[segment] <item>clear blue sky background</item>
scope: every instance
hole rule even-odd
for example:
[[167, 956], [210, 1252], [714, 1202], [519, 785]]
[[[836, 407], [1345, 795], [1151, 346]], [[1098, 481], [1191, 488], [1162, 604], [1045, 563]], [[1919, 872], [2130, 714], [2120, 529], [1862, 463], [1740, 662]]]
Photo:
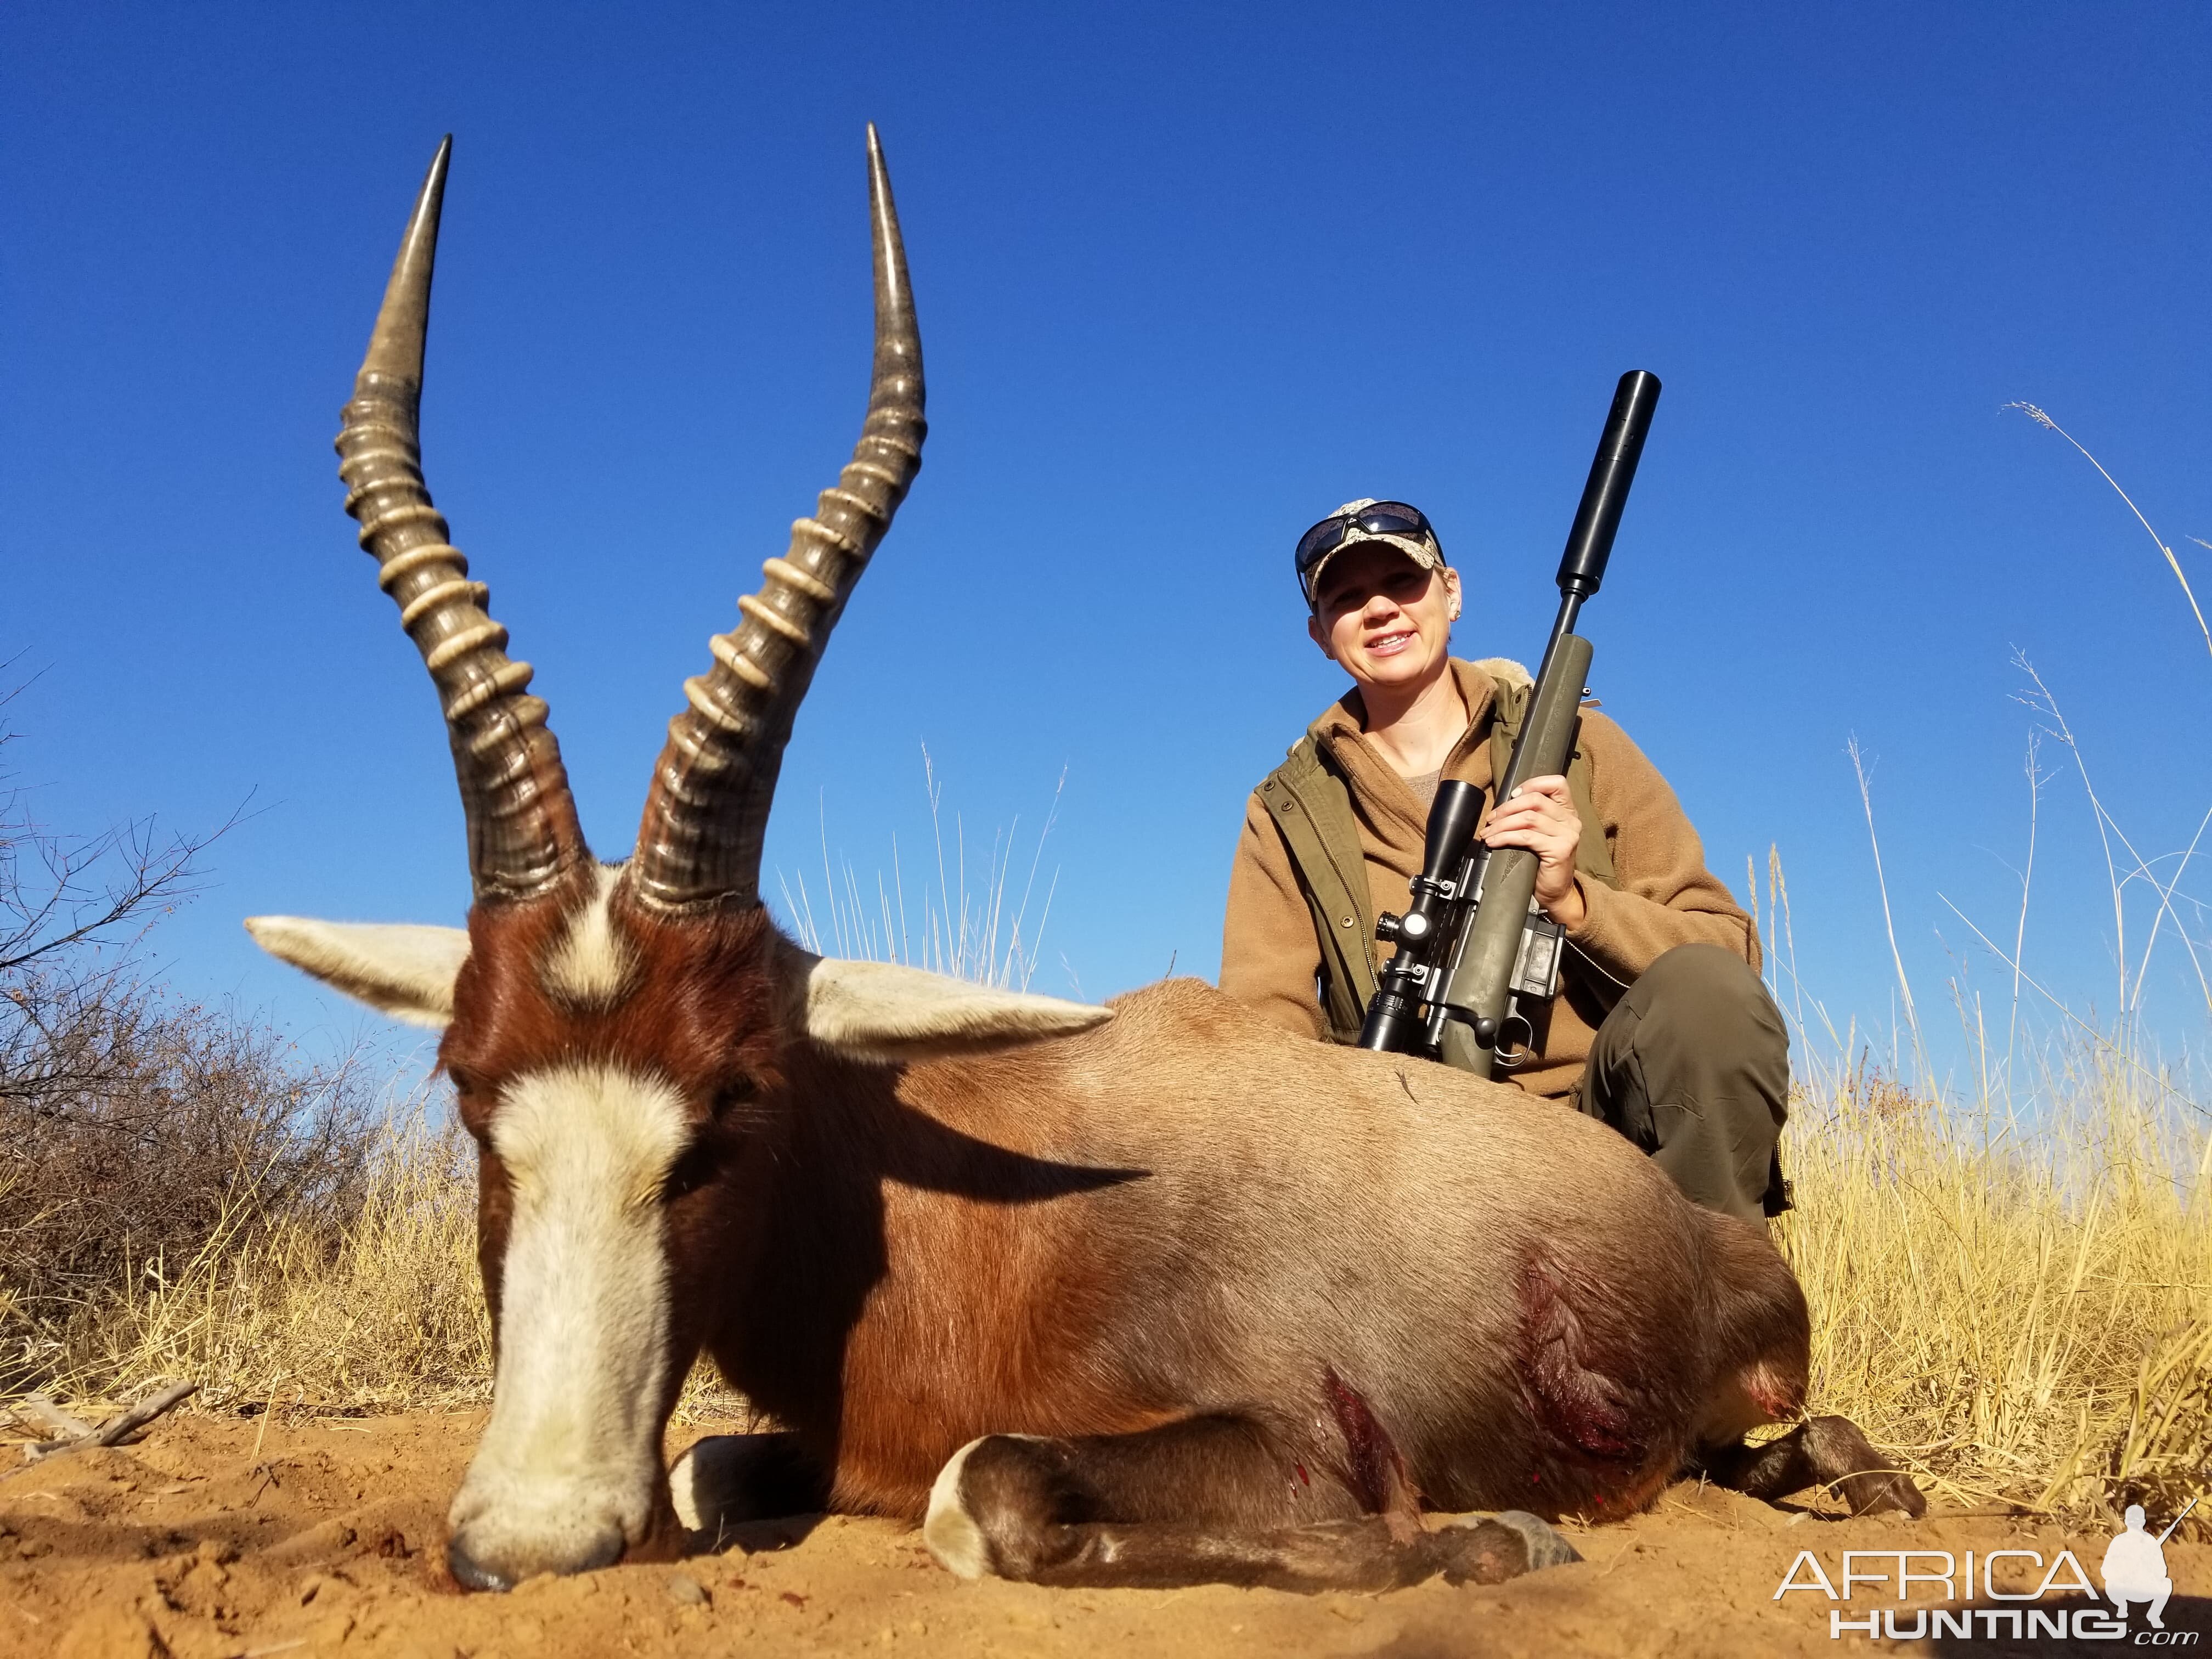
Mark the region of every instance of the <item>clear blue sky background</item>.
[[[923, 744], [974, 846], [1019, 816], [1024, 847], [1066, 771], [1046, 865], [1060, 872], [1038, 986], [1099, 996], [1176, 969], [1210, 974], [1242, 796], [1340, 686], [1308, 643], [1286, 562], [1294, 536], [1341, 498], [1373, 493], [1424, 504], [1473, 586], [1465, 653], [1533, 654], [1554, 603], [1548, 581], [1615, 376], [1645, 367], [1668, 388], [1592, 633], [1599, 694], [1673, 779], [1730, 884], [1774, 842], [1788, 864], [1804, 977], [1837, 1009], [1886, 1018], [1893, 980], [1845, 738], [1870, 750], [1901, 951], [1934, 1017], [1965, 935], [1936, 893], [2008, 936], [2027, 820], [2016, 645], [2047, 673], [2122, 825], [2147, 854], [2185, 846], [2212, 795], [2212, 665], [2170, 572], [2117, 498], [2062, 441], [2001, 404], [2043, 404], [2122, 477], [2212, 600], [2211, 403], [2210, 12], [2202, 6], [1479, 7], [11, 6], [0, 27], [0, 651], [39, 677], [10, 710], [15, 763], [48, 822], [84, 830], [150, 811], [187, 830], [257, 808], [213, 854], [217, 885], [157, 937], [176, 985], [266, 1008], [314, 1039], [353, 1018], [249, 948], [236, 918], [256, 910], [459, 921], [467, 898], [457, 805], [431, 691], [343, 516], [329, 445], [412, 191], [441, 133], [456, 133], [426, 399], [430, 481], [552, 708], [595, 846], [623, 852], [678, 684], [852, 444], [869, 338], [861, 125], [880, 123], [905, 220], [928, 357], [933, 433], [924, 473], [830, 650], [786, 765], [770, 864], [818, 871], [821, 832], [866, 876], [927, 846]], [[2028, 965], [2081, 1004], [2111, 1002], [2112, 919], [2094, 826], [2070, 775], [2047, 794]], [[2153, 975], [2168, 1042], [2203, 1040], [2203, 1003], [2170, 935]]]

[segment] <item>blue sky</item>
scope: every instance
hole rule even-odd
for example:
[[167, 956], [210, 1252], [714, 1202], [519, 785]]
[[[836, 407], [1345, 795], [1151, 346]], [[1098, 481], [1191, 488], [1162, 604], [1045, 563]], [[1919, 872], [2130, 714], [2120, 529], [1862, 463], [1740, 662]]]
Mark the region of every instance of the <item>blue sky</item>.
[[[2212, 661], [2164, 561], [2086, 462], [2003, 404], [2042, 404], [2124, 482], [2211, 601], [2212, 412], [2207, 192], [2212, 15], [2199, 5], [1373, 8], [126, 6], [18, 4], [0, 24], [0, 653], [37, 677], [8, 714], [42, 817], [81, 830], [149, 811], [187, 830], [254, 808], [212, 855], [216, 884], [157, 936], [162, 969], [180, 989], [262, 1006], [315, 1040], [354, 1018], [249, 948], [236, 918], [258, 910], [458, 921], [467, 901], [457, 804], [428, 684], [352, 540], [329, 447], [409, 200], [441, 133], [456, 134], [425, 400], [430, 483], [549, 700], [597, 848], [624, 851], [678, 686], [850, 448], [864, 392], [868, 330], [862, 123], [880, 124], [906, 226], [930, 372], [932, 435], [925, 471], [817, 677], [785, 769], [770, 865], [818, 872], [823, 836], [862, 873], [927, 862], [923, 744], [973, 848], [1018, 817], [1024, 848], [1066, 775], [1043, 867], [1059, 873], [1038, 987], [1096, 995], [1218, 962], [1219, 911], [1243, 794], [1340, 685], [1304, 639], [1288, 550], [1304, 526], [1349, 495], [1401, 495], [1427, 508], [1471, 586], [1464, 653], [1532, 655], [1554, 604], [1549, 580], [1615, 377], [1645, 367], [1667, 387], [1606, 589], [1586, 613], [1600, 696], [1670, 775], [1729, 882], [1779, 845], [1805, 979], [1838, 1010], [1884, 1018], [1894, 981], [1845, 740], [1869, 751], [1899, 947], [1925, 1008], [1971, 941], [1936, 895], [2008, 938], [2027, 826], [2018, 647], [2057, 692], [2109, 805], [2145, 854], [2184, 847], [2212, 797]], [[2111, 1004], [2112, 924], [2096, 830], [2069, 773], [2045, 793], [2027, 966], [2081, 1006]], [[2151, 975], [2164, 1039], [2201, 1042], [2204, 1004], [2169, 934]]]

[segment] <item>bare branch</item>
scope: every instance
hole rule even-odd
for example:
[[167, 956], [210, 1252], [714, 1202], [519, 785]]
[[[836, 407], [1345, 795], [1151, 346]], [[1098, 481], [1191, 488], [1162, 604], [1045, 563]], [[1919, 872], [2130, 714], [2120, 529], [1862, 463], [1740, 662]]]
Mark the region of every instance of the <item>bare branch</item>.
[[[150, 923], [155, 911], [172, 907], [196, 892], [204, 873], [197, 862], [208, 848], [242, 820], [241, 811], [207, 834], [157, 840], [153, 819], [140, 820], [89, 838], [67, 839], [21, 821], [0, 825], [0, 974], [17, 972], [38, 960], [84, 945], [112, 945], [126, 923]], [[25, 878], [21, 850], [26, 842], [46, 874], [34, 886]], [[95, 887], [87, 878], [103, 867], [120, 865], [115, 873]]]
[[43, 1395], [33, 1394], [13, 1403], [12, 1409], [18, 1418], [40, 1428], [58, 1438], [74, 1439], [90, 1436], [95, 1431], [94, 1428], [60, 1408], [55, 1402]]
[[114, 1446], [170, 1411], [199, 1390], [198, 1382], [184, 1382], [169, 1385], [145, 1396], [131, 1407], [83, 1434], [33, 1444], [26, 1448], [26, 1462], [29, 1464], [70, 1450]]

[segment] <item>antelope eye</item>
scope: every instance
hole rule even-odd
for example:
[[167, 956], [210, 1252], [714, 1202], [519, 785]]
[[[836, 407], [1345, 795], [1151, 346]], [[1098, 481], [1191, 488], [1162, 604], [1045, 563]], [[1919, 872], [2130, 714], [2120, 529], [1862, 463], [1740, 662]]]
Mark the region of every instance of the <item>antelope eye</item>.
[[664, 1187], [664, 1195], [670, 1199], [680, 1199], [705, 1185], [714, 1177], [719, 1165], [714, 1154], [704, 1143], [696, 1143], [676, 1161], [670, 1170]]
[[482, 1078], [467, 1069], [447, 1066], [447, 1076], [456, 1092], [454, 1119], [481, 1146], [489, 1146], [492, 1102]]

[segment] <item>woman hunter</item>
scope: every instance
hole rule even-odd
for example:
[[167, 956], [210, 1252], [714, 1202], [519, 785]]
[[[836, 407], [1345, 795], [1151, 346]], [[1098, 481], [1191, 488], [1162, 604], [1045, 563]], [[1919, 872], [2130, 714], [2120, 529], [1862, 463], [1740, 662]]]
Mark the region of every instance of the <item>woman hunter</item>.
[[[1480, 835], [1487, 846], [1526, 848], [1539, 857], [1535, 900], [1567, 940], [1558, 996], [1532, 1013], [1533, 1039], [1507, 1081], [1601, 1119], [1644, 1149], [1695, 1201], [1753, 1222], [1787, 1206], [1776, 1152], [1789, 1086], [1786, 1028], [1759, 977], [1756, 927], [1705, 865], [1700, 841], [1662, 776], [1614, 721], [1587, 708], [1567, 775], [1534, 779], [1507, 802], [1488, 801]], [[1354, 1042], [1376, 975], [1376, 915], [1406, 908], [1422, 858], [1427, 809], [1441, 781], [1460, 780], [1488, 792], [1509, 755], [1530, 677], [1516, 663], [1455, 659], [1449, 649], [1463, 589], [1426, 517], [1410, 505], [1369, 499], [1346, 503], [1299, 538], [1295, 562], [1314, 643], [1353, 681], [1251, 794], [1232, 872], [1224, 926], [1220, 987], [1300, 1036]]]

